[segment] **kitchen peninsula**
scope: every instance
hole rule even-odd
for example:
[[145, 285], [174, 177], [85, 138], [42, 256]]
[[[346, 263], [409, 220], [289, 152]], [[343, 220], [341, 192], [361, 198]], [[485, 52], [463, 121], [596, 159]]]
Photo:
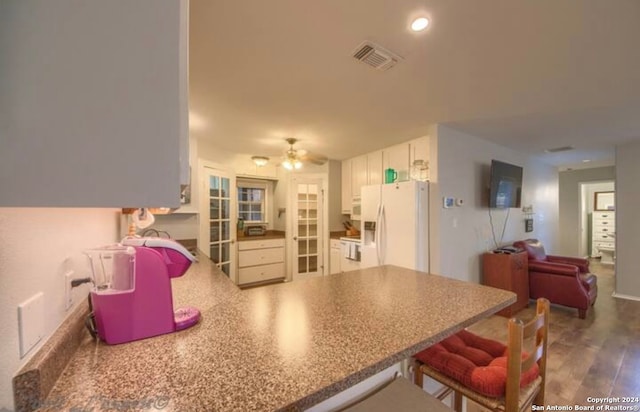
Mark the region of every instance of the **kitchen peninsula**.
[[305, 409], [325, 400], [457, 331], [513, 303], [516, 296], [510, 292], [391, 266], [379, 267], [242, 291], [238, 289], [207, 259], [192, 266], [185, 276], [173, 281], [176, 306], [193, 305], [202, 311], [202, 319], [198, 325], [180, 332], [112, 347], [92, 340], [87, 336], [43, 404], [57, 410], [100, 410], [101, 406], [125, 403], [133, 409], [149, 407], [149, 402], [160, 402], [169, 410], [214, 410], [227, 411]]

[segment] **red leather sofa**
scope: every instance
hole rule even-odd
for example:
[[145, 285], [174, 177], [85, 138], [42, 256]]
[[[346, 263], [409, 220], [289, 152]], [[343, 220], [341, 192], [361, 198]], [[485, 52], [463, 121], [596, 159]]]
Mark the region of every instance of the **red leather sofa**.
[[585, 319], [588, 308], [594, 304], [597, 297], [597, 277], [589, 272], [589, 260], [579, 258], [547, 255], [542, 244], [536, 238], [515, 242], [513, 246], [525, 250], [528, 255], [530, 298], [535, 299], [542, 297], [546, 298], [552, 303], [577, 308], [581, 319]]

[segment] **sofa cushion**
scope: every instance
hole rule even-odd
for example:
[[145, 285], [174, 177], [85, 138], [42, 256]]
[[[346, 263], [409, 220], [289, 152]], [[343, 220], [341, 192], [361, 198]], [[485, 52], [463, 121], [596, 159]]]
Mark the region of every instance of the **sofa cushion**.
[[547, 261], [547, 256], [544, 247], [540, 241], [536, 239], [526, 239], [528, 240], [514, 242], [515, 247], [523, 249], [527, 252], [529, 260], [543, 261]]
[[[505, 395], [507, 373], [507, 365], [506, 346], [502, 343], [481, 337], [464, 330], [432, 346], [417, 354], [415, 358], [477, 392], [489, 397], [500, 397]], [[525, 387], [536, 379], [539, 373], [538, 365], [534, 364], [528, 371], [524, 371], [521, 376], [521, 387]], [[523, 354], [523, 358], [529, 355]]]

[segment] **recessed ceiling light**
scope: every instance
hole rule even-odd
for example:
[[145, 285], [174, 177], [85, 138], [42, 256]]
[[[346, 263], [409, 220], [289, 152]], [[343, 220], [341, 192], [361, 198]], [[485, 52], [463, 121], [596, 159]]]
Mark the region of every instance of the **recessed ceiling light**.
[[592, 162], [591, 161], [591, 159], [585, 159], [581, 161], [584, 163]]
[[424, 17], [421, 17], [414, 20], [411, 25], [411, 29], [416, 32], [422, 31], [422, 30], [426, 29], [429, 24], [430, 23], [428, 19]]

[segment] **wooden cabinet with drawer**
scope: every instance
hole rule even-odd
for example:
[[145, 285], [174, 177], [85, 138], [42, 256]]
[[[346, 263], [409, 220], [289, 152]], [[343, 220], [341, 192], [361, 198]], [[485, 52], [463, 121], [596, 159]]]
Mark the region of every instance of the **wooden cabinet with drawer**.
[[591, 257], [600, 257], [601, 255], [600, 249], [603, 248], [611, 250], [615, 250], [615, 240], [614, 236], [615, 228], [615, 211], [594, 211], [592, 214], [592, 239]]
[[259, 239], [257, 240], [248, 240], [239, 242], [238, 247], [238, 284], [241, 285], [285, 278], [285, 239]]
[[528, 257], [526, 252], [522, 252], [510, 254], [501, 254], [488, 252], [482, 256], [483, 274], [483, 284], [489, 286], [511, 291], [517, 294], [517, 302], [497, 313], [502, 316], [510, 317], [528, 306], [529, 299]]

